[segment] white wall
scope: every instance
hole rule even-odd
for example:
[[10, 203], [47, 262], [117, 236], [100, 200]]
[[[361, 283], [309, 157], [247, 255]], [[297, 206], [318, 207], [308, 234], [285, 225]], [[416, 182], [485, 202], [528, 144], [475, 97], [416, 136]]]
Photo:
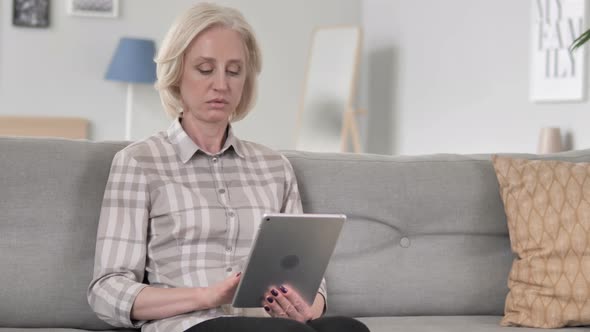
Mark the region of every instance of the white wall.
[[[121, 0], [120, 17], [116, 19], [101, 19], [66, 16], [64, 0], [53, 0], [51, 6], [51, 25], [49, 29], [35, 29], [14, 27], [11, 22], [12, 2], [1, 0], [0, 8], [0, 115], [41, 115], [85, 117], [91, 121], [91, 138], [97, 140], [118, 140], [124, 137], [124, 114], [126, 89], [124, 84], [104, 80], [103, 76], [120, 36], [134, 36], [152, 38], [159, 44], [172, 21], [180, 12], [197, 2], [186, 0]], [[360, 23], [360, 0], [307, 0], [287, 1], [265, 0], [227, 0], [218, 2], [235, 7], [242, 11], [257, 32], [263, 51], [263, 72], [260, 78], [260, 92], [257, 107], [246, 119], [236, 124], [238, 136], [278, 148], [293, 148], [296, 120], [303, 83], [306, 60], [312, 30], [316, 25], [355, 24]], [[140, 85], [135, 88], [133, 138], [142, 138], [167, 127], [169, 122], [160, 105], [158, 94], [151, 86]]]
[[[296, 0], [288, 1], [264, 0], [226, 0], [220, 2], [240, 9], [256, 29], [264, 52], [264, 66], [260, 81], [259, 102], [252, 115], [235, 125], [240, 136], [277, 148], [294, 148], [295, 125], [312, 27], [319, 25], [363, 23], [365, 42], [358, 105], [369, 109], [369, 115], [362, 120], [366, 152], [397, 154], [497, 152], [535, 152], [540, 127], [558, 126], [573, 136], [573, 148], [590, 148], [590, 131], [586, 129], [590, 116], [590, 103], [533, 104], [528, 99], [531, 1], [505, 0]], [[124, 128], [125, 86], [102, 78], [120, 36], [138, 36], [156, 39], [158, 44], [175, 16], [195, 2], [187, 0], [121, 0], [121, 17], [114, 19], [98, 19], [66, 16], [64, 0], [52, 0], [51, 27], [47, 29], [32, 29], [13, 27], [10, 20], [12, 1], [0, 1], [0, 115], [44, 115], [85, 117], [91, 121], [91, 138], [97, 140], [116, 140], [123, 138]], [[158, 95], [151, 86], [136, 86], [134, 138], [142, 138], [168, 126], [169, 120], [160, 107]]]
[[368, 151], [378, 153], [417, 154], [447, 152], [466, 153], [493, 152], [535, 152], [540, 128], [547, 126], [559, 126], [564, 133], [571, 132], [573, 148], [590, 148], [590, 105], [588, 101], [577, 103], [534, 104], [529, 101], [529, 51], [532, 2], [528, 0], [366, 0], [362, 2], [366, 44], [363, 82], [360, 103], [369, 109], [370, 114], [366, 122], [366, 146]]

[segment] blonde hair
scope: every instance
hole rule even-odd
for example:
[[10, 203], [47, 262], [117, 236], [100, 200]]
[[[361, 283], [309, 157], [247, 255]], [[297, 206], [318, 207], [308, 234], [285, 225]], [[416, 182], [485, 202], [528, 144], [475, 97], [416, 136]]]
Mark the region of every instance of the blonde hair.
[[214, 26], [221, 26], [229, 28], [239, 33], [242, 38], [246, 55], [245, 81], [241, 99], [234, 112], [230, 117], [230, 121], [236, 121], [244, 118], [255, 104], [257, 91], [257, 77], [261, 70], [261, 53], [252, 28], [239, 11], [231, 8], [209, 3], [199, 3], [188, 10], [177, 18], [165, 36], [155, 61], [157, 65], [157, 81], [155, 85], [160, 94], [161, 101], [167, 113], [174, 117], [178, 116], [182, 110], [183, 106], [181, 99], [179, 86], [184, 64], [184, 55], [191, 42], [202, 32]]

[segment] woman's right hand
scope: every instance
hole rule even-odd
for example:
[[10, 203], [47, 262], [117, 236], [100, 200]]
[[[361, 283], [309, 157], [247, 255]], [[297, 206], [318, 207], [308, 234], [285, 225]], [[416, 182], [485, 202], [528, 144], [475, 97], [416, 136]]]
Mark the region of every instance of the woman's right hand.
[[132, 307], [131, 314], [131, 318], [135, 320], [155, 320], [162, 319], [186, 313], [200, 310], [220, 307], [221, 305], [231, 303], [238, 284], [240, 280], [240, 272], [236, 275], [233, 275], [224, 280], [209, 287], [189, 288], [157, 288], [149, 286], [142, 289], [137, 296]]
[[233, 275], [221, 281], [206, 288], [206, 292], [208, 301], [208, 308], [214, 308], [222, 306], [220, 305], [230, 304], [232, 301], [236, 290], [240, 280], [241, 273], [236, 274], [238, 275]]

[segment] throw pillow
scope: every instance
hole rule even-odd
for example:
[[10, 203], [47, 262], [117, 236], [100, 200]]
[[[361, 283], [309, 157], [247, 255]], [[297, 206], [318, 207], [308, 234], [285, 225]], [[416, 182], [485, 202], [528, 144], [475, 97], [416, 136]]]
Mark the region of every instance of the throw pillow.
[[493, 156], [492, 160], [499, 183], [500, 192], [507, 217], [509, 234], [512, 250], [519, 256], [514, 260], [509, 276], [508, 285], [510, 290], [505, 303], [505, 315], [500, 323], [505, 326], [521, 326], [547, 328], [590, 325], [590, 163], [576, 163], [559, 161], [515, 159], [507, 157]]

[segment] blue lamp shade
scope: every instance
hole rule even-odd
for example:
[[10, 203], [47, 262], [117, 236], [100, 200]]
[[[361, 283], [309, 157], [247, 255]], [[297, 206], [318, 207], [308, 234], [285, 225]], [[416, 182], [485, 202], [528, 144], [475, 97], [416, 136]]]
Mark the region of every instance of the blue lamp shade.
[[121, 38], [115, 53], [108, 68], [105, 79], [132, 83], [154, 83], [156, 79], [156, 65], [154, 61], [155, 49], [155, 44], [153, 40], [132, 38]]

